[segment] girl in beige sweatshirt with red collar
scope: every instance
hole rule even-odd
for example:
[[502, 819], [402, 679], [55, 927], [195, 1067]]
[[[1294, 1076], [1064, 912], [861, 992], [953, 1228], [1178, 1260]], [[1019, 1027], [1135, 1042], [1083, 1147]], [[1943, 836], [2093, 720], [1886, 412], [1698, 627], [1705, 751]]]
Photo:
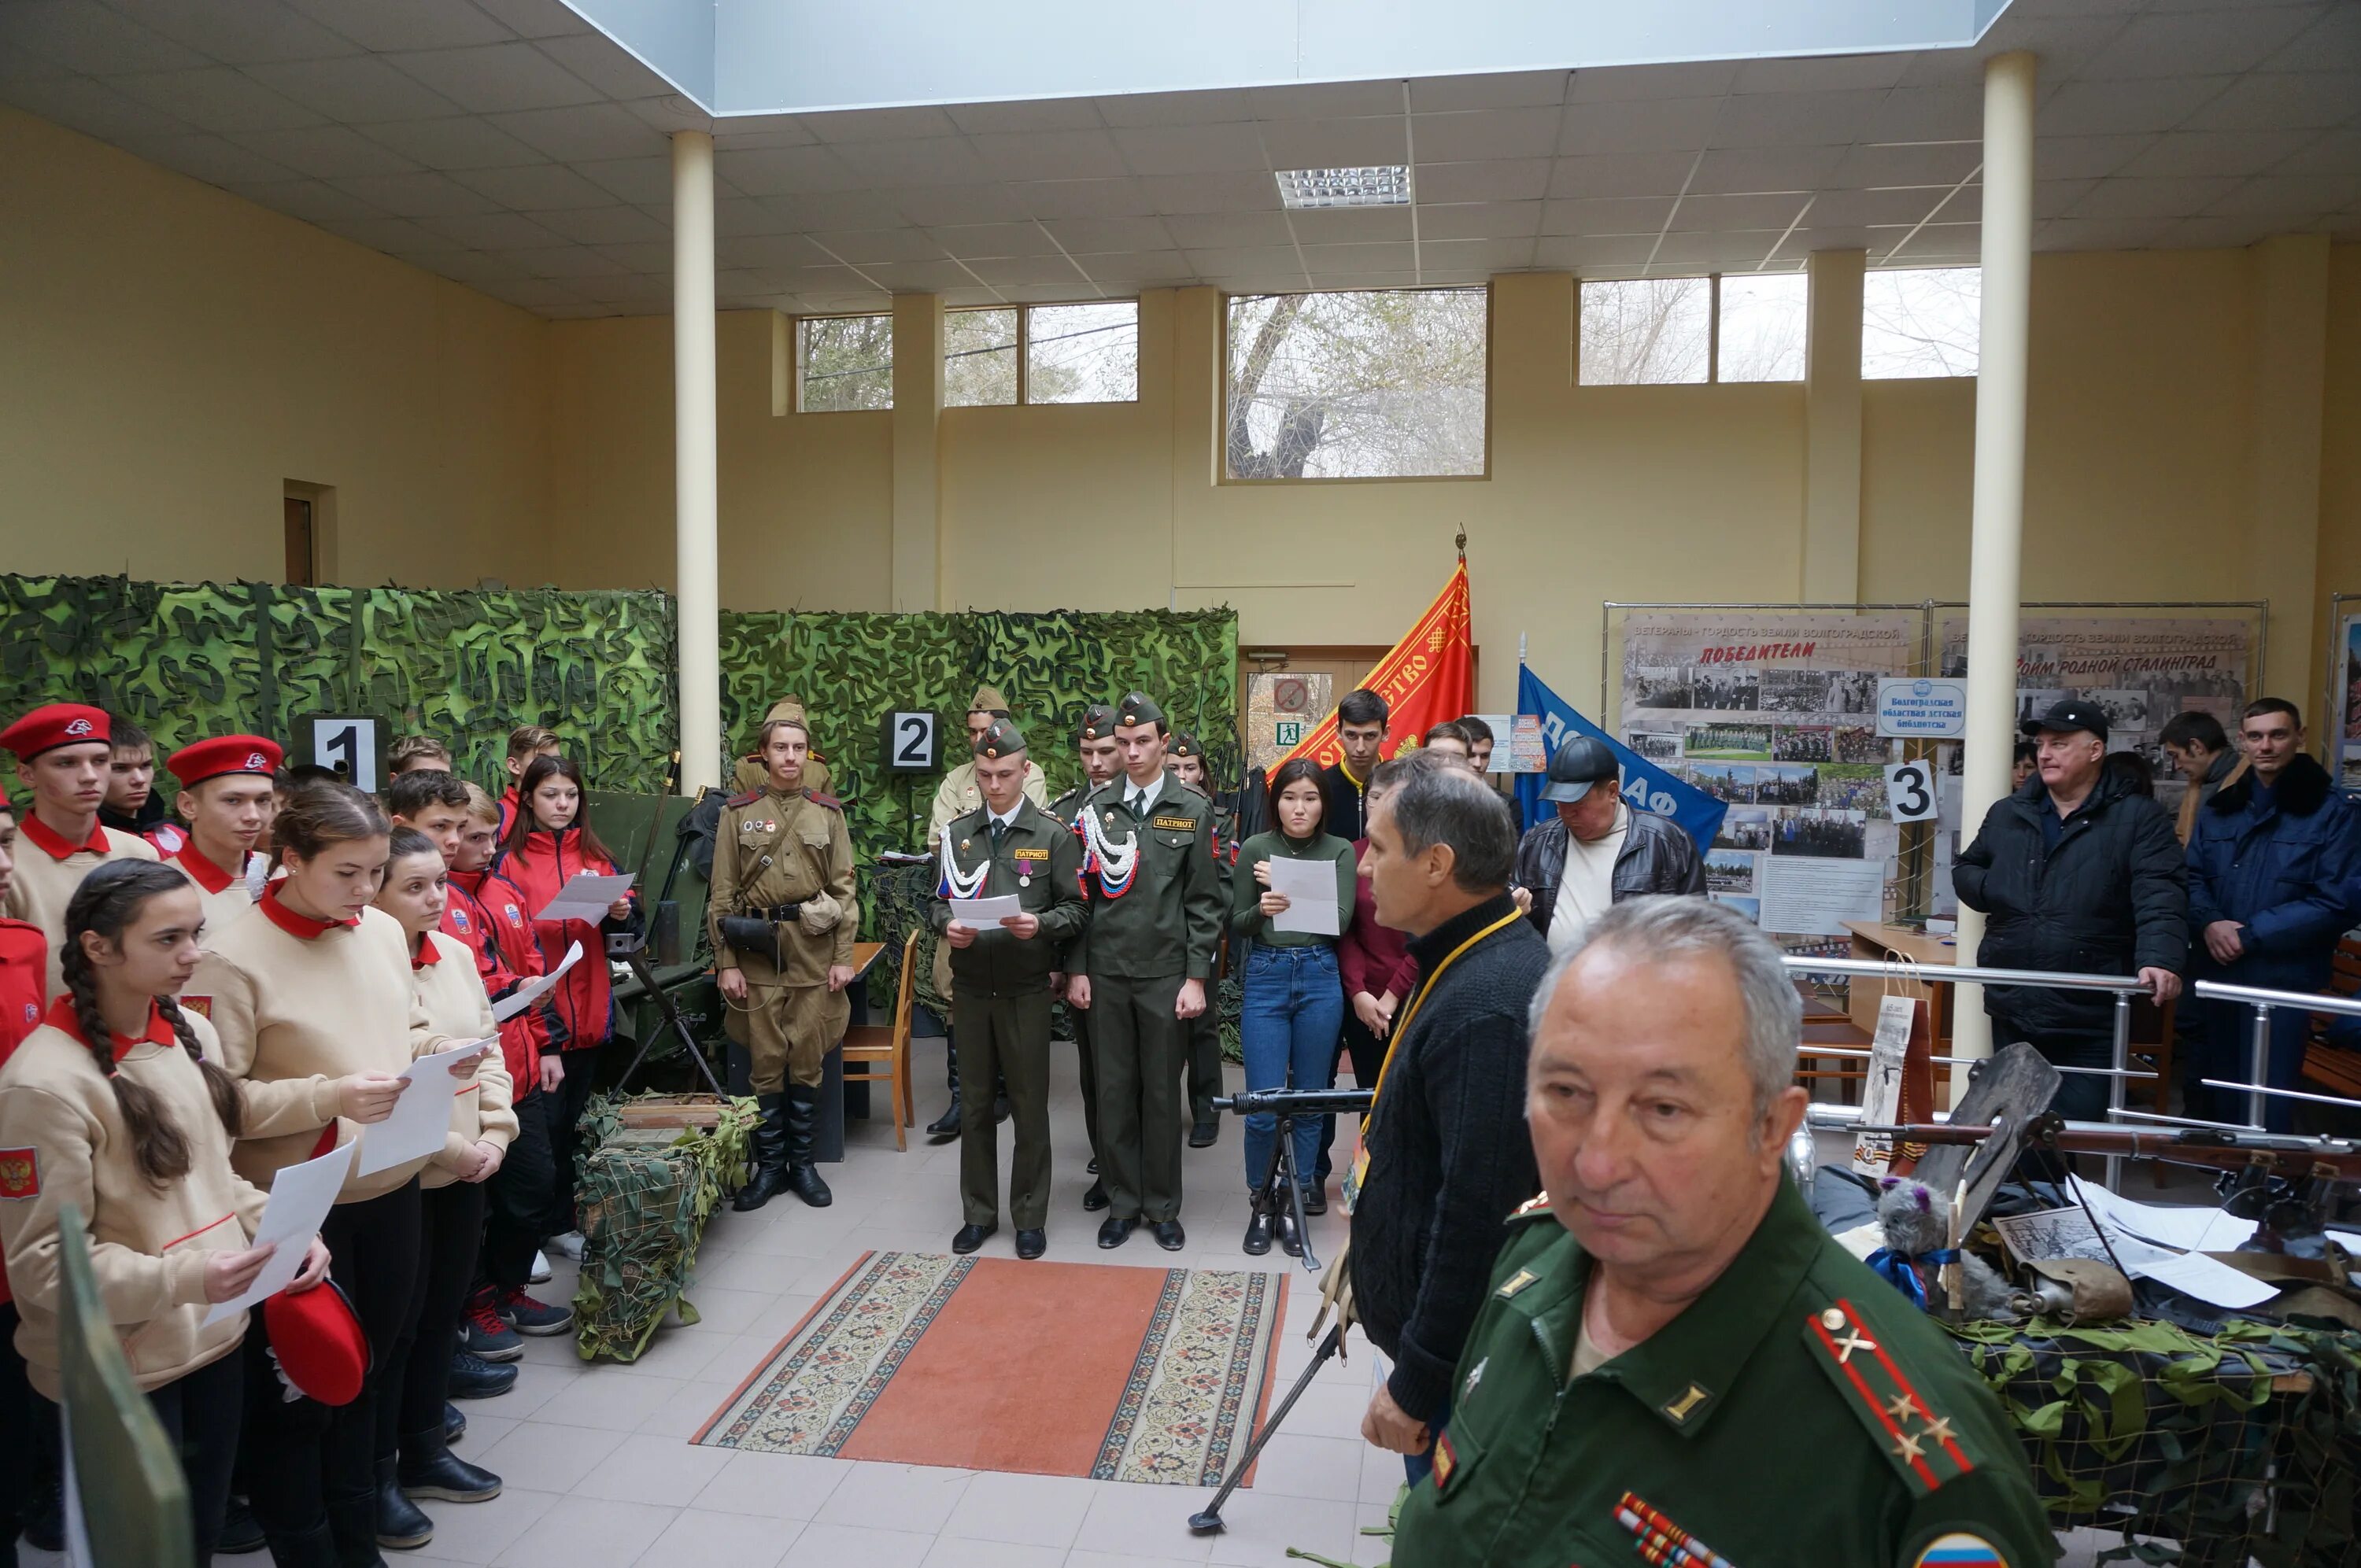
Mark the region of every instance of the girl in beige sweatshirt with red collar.
[[[35, 1387], [51, 1401], [60, 1398], [59, 1325], [63, 1307], [61, 1212], [70, 1204], [82, 1217], [99, 1308], [115, 1326], [132, 1373], [185, 1462], [197, 1563], [205, 1563], [220, 1532], [236, 1448], [246, 1377], [237, 1350], [247, 1328], [245, 1310], [208, 1324], [210, 1307], [242, 1295], [272, 1255], [249, 1244], [265, 1196], [233, 1169], [230, 1151], [241, 1108], [236, 1087], [207, 1057], [218, 1047], [210, 1026], [172, 1000], [198, 962], [202, 906], [197, 892], [175, 869], [131, 860], [99, 867], [79, 886], [64, 911], [63, 992], [0, 1071], [0, 1234], [20, 1316], [16, 1339]], [[306, 1289], [327, 1273], [327, 1251], [315, 1237], [294, 1288]]]

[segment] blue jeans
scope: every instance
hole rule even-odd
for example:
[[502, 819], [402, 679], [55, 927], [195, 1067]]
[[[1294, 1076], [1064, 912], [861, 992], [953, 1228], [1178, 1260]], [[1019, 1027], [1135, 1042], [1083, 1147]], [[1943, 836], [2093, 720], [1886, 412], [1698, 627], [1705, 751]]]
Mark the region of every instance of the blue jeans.
[[[1315, 1090], [1331, 1087], [1334, 1054], [1344, 1014], [1344, 1001], [1334, 948], [1323, 945], [1278, 948], [1256, 943], [1245, 964], [1240, 1036], [1247, 1088]], [[1276, 1116], [1261, 1113], [1246, 1118], [1244, 1162], [1249, 1190], [1259, 1190], [1272, 1161]], [[1307, 1115], [1292, 1122], [1293, 1151], [1299, 1181], [1311, 1181], [1317, 1162], [1321, 1119]]]

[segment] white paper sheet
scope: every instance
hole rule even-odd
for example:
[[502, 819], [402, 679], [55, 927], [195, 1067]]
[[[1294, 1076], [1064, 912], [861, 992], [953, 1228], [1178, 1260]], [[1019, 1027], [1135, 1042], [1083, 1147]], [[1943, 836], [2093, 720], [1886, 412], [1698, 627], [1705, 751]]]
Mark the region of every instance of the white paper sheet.
[[496, 1041], [474, 1039], [414, 1060], [401, 1075], [412, 1082], [397, 1100], [392, 1113], [384, 1121], [363, 1128], [356, 1175], [365, 1176], [432, 1155], [443, 1149], [451, 1117], [451, 1098], [461, 1085], [447, 1071], [453, 1063], [496, 1045]]
[[2074, 1178], [2077, 1192], [2105, 1223], [2155, 1243], [2187, 1251], [2232, 1251], [2253, 1234], [2257, 1223], [2233, 1218], [2217, 1207], [2151, 1205], [2128, 1200], [2095, 1184]]
[[1881, 861], [1766, 854], [1759, 864], [1760, 925], [1763, 930], [1795, 935], [1847, 935], [1846, 921], [1876, 921], [1882, 918], [1885, 872]]
[[605, 919], [609, 906], [623, 896], [636, 878], [633, 874], [608, 875], [581, 872], [569, 879], [552, 901], [534, 916], [535, 920], [579, 919], [595, 923]]
[[245, 1292], [232, 1300], [214, 1305], [204, 1320], [206, 1326], [256, 1305], [284, 1288], [300, 1270], [311, 1241], [335, 1201], [353, 1163], [355, 1146], [346, 1145], [313, 1159], [280, 1169], [274, 1176], [263, 1214], [258, 1223], [252, 1245], [274, 1245], [277, 1250]]
[[2256, 1305], [2276, 1294], [2276, 1288], [2203, 1254], [2207, 1250], [2232, 1250], [2254, 1232], [2255, 1223], [2235, 1219], [2216, 1208], [2141, 1204], [2075, 1178], [2073, 1184], [2099, 1218], [2124, 1266], [2135, 1277], [2151, 1279], [2217, 1306], [2235, 1310]]
[[1275, 856], [1268, 861], [1271, 891], [1284, 894], [1290, 901], [1289, 908], [1270, 919], [1271, 928], [1278, 931], [1332, 936], [1340, 935], [1335, 863], [1325, 860], [1294, 860]]
[[572, 943], [557, 968], [518, 987], [491, 1006], [495, 1023], [502, 1023], [521, 1014], [555, 988], [560, 980], [582, 957], [582, 944], [577, 940]]
[[2234, 1310], [2254, 1306], [2275, 1296], [2278, 1288], [2210, 1257], [2194, 1252], [2130, 1264], [2131, 1274], [2167, 1285], [2212, 1304]]
[[953, 918], [972, 927], [985, 928], [997, 927], [1001, 919], [1022, 914], [1019, 895], [1004, 894], [972, 899], [952, 898], [949, 900]]

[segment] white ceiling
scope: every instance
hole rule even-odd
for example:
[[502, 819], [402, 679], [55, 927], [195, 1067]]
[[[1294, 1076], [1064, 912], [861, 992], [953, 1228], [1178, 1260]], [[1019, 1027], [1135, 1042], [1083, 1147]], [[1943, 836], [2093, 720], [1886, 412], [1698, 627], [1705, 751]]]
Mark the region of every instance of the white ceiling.
[[[820, 313], [880, 307], [892, 291], [938, 291], [952, 305], [1089, 299], [1202, 282], [1237, 291], [1479, 282], [1495, 272], [1545, 268], [1598, 279], [1797, 267], [1811, 249], [1867, 247], [1873, 266], [1972, 263], [1977, 252], [1981, 59], [2020, 46], [2042, 56], [2035, 241], [2042, 250], [2224, 247], [2290, 230], [2361, 237], [2361, 2], [2339, 0], [2016, 0], [1979, 49], [1623, 68], [713, 120], [556, 0], [0, 0], [0, 100], [550, 317], [652, 313], [670, 308], [669, 130], [709, 126], [716, 132], [720, 304]], [[1410, 162], [1417, 201], [1409, 208], [1284, 213], [1270, 171], [1312, 164]]]

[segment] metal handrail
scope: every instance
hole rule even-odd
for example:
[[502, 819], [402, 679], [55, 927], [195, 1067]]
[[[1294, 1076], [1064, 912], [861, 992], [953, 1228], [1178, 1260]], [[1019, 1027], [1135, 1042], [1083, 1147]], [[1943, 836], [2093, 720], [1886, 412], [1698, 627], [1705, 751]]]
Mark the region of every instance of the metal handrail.
[[[2284, 1098], [2310, 1098], [2291, 1091], [2273, 1091], [2262, 1086], [2268, 1084], [2272, 1014], [2275, 1009], [2294, 1008], [2306, 1012], [2361, 1017], [2361, 999], [2290, 992], [2212, 981], [2197, 981], [2191, 989], [2201, 998], [2251, 1007], [2253, 1014], [2247, 1092], [2249, 1121], [2260, 1125], [2264, 1121], [2265, 1100], [2275, 1092]], [[2331, 1101], [2350, 1105], [2350, 1101]]]

